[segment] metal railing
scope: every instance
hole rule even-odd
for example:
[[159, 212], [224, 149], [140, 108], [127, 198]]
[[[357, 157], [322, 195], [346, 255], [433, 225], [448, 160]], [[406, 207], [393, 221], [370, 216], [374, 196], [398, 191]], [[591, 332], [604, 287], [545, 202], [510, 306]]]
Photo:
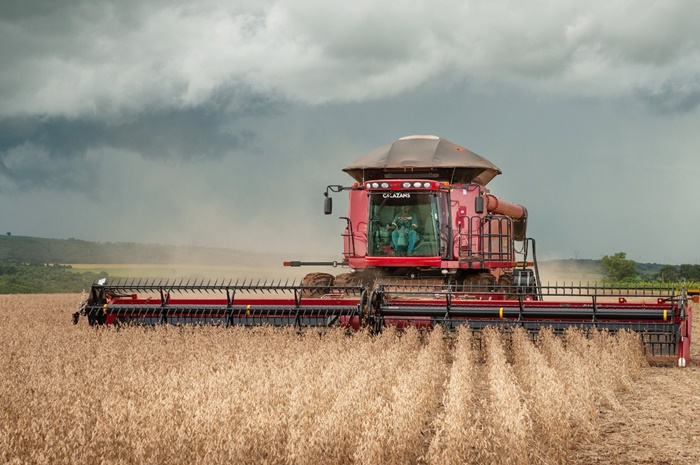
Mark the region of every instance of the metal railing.
[[459, 252], [460, 258], [469, 259], [478, 259], [484, 261], [514, 261], [513, 230], [512, 219], [502, 215], [489, 215], [485, 216], [463, 216], [458, 218], [459, 229], [458, 234]]

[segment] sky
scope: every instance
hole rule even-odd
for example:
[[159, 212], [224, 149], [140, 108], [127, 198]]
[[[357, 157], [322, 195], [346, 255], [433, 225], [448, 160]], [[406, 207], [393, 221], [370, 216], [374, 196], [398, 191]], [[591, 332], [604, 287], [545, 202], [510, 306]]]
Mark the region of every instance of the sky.
[[208, 0], [202, 1], [0, 0], [0, 231], [20, 235], [108, 242], [136, 242], [219, 247], [289, 254], [291, 260], [312, 253], [341, 255], [345, 198], [335, 195], [333, 215], [323, 216], [323, 194], [327, 185], [353, 183], [341, 169], [374, 148], [411, 134], [436, 134], [486, 157], [504, 172], [488, 185], [494, 195], [525, 206], [529, 213], [528, 235], [536, 239], [538, 258], [599, 258], [619, 252], [636, 261], [670, 264], [700, 263], [700, 27], [698, 0], [559, 0], [430, 0], [328, 2], [324, 0]]

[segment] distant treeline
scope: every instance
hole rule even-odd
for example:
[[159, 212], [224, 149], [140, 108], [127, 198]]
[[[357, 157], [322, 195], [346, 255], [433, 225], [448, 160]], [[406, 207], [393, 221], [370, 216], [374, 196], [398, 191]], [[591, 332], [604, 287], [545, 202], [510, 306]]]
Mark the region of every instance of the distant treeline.
[[696, 264], [683, 264], [679, 266], [669, 265], [662, 266], [658, 273], [658, 278], [664, 281], [671, 282], [681, 281], [694, 282], [700, 282], [700, 265]]
[[[95, 280], [105, 277], [107, 273], [78, 272], [67, 265], [74, 264], [161, 264], [236, 265], [244, 266], [252, 264], [260, 266], [266, 263], [277, 265], [283, 260], [279, 255], [265, 254], [229, 249], [129, 243], [103, 243], [72, 239], [51, 239], [21, 236], [0, 236], [0, 293], [37, 293], [79, 292], [90, 287]], [[687, 282], [700, 282], [700, 265], [693, 264], [669, 265], [650, 263], [637, 263], [625, 259], [623, 252], [615, 255], [623, 265], [626, 261], [633, 267], [627, 282], [651, 281], [668, 283]], [[605, 280], [605, 273], [601, 268], [601, 260], [584, 259], [549, 260], [541, 263], [543, 268], [551, 266], [574, 270], [578, 273], [597, 276]]]
[[38, 264], [49, 263], [72, 264], [171, 264], [169, 263], [208, 265], [257, 264], [261, 262], [280, 263], [283, 259], [278, 256], [268, 254], [247, 252], [233, 249], [177, 246], [153, 244], [96, 242], [73, 239], [52, 239], [22, 236], [0, 236], [0, 263], [23, 263]]
[[107, 273], [75, 272], [69, 265], [45, 264], [0, 264], [0, 294], [41, 293], [78, 293], [89, 290], [92, 283], [101, 278], [107, 277]]
[[[695, 267], [700, 268], [700, 265], [666, 265], [654, 263], [639, 263], [631, 261], [636, 274], [636, 278], [640, 280], [679, 281], [684, 277], [689, 281], [696, 281], [698, 280], [693, 273], [687, 273], [688, 267]], [[541, 263], [541, 267], [553, 266], [558, 266], [564, 269], [574, 269], [579, 272], [591, 274], [600, 274], [601, 278], [605, 273], [601, 265], [601, 260], [589, 259], [562, 259], [558, 260], [552, 260]], [[672, 270], [676, 270], [675, 274]], [[683, 272], [678, 271], [683, 269]]]

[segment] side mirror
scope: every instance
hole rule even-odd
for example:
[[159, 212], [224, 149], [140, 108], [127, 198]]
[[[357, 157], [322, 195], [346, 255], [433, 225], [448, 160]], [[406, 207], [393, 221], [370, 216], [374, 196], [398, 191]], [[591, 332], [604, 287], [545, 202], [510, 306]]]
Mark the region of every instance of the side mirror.
[[332, 198], [330, 197], [326, 197], [324, 200], [324, 214], [329, 215], [332, 213]]
[[481, 196], [479, 196], [475, 198], [475, 212], [480, 214], [483, 213], [485, 208], [484, 203], [484, 198]]

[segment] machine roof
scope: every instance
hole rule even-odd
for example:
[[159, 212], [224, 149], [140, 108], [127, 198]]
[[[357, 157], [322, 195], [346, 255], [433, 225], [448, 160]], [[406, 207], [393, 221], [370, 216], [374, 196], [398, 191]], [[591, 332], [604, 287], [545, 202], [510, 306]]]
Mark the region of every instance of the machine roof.
[[446, 139], [430, 135], [415, 135], [401, 138], [389, 144], [376, 148], [343, 169], [358, 182], [375, 179], [396, 178], [426, 178], [460, 184], [472, 182], [485, 185], [502, 172], [499, 168], [484, 158]]

